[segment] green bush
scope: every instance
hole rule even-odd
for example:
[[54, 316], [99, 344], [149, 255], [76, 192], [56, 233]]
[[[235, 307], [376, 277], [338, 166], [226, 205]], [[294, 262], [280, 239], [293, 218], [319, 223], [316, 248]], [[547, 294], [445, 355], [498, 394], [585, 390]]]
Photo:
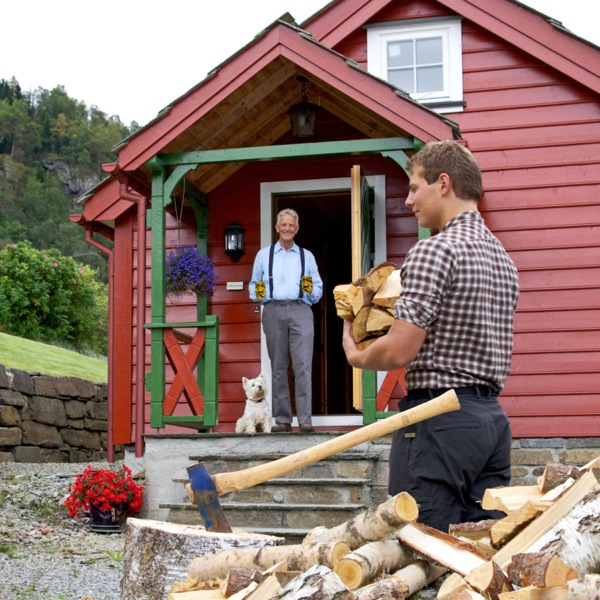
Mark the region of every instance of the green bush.
[[40, 251], [33, 249], [29, 241], [6, 245], [0, 253], [0, 328], [7, 333], [38, 341], [55, 343], [83, 351], [107, 355], [107, 312], [108, 306], [106, 285], [99, 283], [96, 278], [96, 272], [88, 266], [62, 255], [55, 249]]

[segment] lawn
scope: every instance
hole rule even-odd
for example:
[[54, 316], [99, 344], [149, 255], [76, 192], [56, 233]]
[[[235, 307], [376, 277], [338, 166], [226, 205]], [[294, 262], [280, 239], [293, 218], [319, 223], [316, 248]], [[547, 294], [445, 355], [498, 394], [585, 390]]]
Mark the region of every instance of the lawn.
[[41, 343], [6, 334], [0, 332], [0, 363], [7, 369], [13, 368], [28, 372], [37, 372], [45, 375], [62, 376], [74, 376], [97, 383], [107, 383], [107, 359], [94, 358], [55, 346]]

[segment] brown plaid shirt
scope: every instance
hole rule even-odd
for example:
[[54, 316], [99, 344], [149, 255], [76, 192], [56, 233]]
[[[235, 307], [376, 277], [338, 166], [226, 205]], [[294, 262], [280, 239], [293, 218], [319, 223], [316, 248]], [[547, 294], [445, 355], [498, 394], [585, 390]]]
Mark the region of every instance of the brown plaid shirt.
[[500, 242], [487, 228], [479, 212], [474, 210], [460, 214], [448, 222], [439, 234], [420, 241], [410, 250], [401, 269], [402, 290], [400, 299], [396, 302], [396, 317], [414, 324], [428, 332], [417, 358], [406, 367], [407, 389], [462, 387], [477, 384], [487, 385], [500, 392], [510, 369], [513, 340], [513, 322], [519, 289], [517, 269]]

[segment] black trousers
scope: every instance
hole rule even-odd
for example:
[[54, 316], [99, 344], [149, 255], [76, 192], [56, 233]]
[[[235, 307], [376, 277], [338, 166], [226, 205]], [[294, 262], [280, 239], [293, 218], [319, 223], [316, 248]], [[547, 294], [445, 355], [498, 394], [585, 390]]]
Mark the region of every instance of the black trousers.
[[[484, 511], [479, 504], [487, 488], [510, 485], [510, 465], [511, 431], [508, 419], [498, 400], [495, 392], [485, 386], [471, 386], [467, 388], [455, 388], [461, 406], [460, 410], [439, 415], [395, 432], [390, 452], [389, 483], [388, 491], [391, 496], [403, 491], [410, 493], [419, 505], [419, 521], [447, 533], [449, 524], [500, 518], [507, 515], [498, 511]], [[406, 410], [442, 394], [447, 389], [410, 391], [399, 403], [399, 411]]]

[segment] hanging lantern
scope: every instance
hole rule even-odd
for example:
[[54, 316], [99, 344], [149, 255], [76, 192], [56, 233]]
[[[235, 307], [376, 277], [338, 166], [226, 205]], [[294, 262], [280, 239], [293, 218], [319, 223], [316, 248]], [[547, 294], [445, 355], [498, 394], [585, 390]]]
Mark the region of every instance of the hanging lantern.
[[301, 76], [297, 78], [302, 85], [302, 101], [291, 108], [288, 112], [291, 124], [292, 132], [295, 137], [303, 138], [312, 137], [314, 133], [315, 124], [318, 106], [307, 101], [307, 94], [306, 87], [307, 79]]
[[225, 230], [225, 241], [224, 250], [227, 255], [231, 258], [233, 262], [237, 262], [242, 254], [244, 253], [244, 230], [238, 221], [232, 221]]

